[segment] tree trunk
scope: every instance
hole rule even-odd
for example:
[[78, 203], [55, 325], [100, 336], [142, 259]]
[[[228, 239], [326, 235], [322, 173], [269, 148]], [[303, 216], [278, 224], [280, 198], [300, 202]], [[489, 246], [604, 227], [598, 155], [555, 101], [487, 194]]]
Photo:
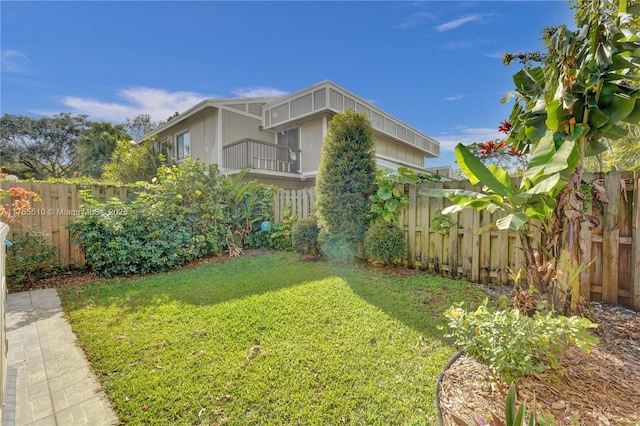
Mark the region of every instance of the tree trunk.
[[588, 260], [586, 260], [580, 246], [580, 240], [581, 222], [588, 219], [584, 211], [584, 197], [582, 191], [582, 168], [580, 164], [570, 178], [567, 185], [558, 196], [557, 202], [556, 213], [552, 227], [555, 235], [552, 235], [552, 249], [554, 253], [556, 272], [555, 281], [551, 287], [550, 296], [555, 310], [563, 314], [576, 314], [580, 305], [580, 271]]

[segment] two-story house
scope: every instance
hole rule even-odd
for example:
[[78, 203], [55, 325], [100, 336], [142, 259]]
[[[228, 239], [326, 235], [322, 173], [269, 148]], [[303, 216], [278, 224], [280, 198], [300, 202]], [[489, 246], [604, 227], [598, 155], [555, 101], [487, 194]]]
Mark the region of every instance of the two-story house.
[[148, 135], [169, 148], [168, 156], [176, 161], [190, 157], [199, 159], [207, 164], [218, 164], [223, 173], [232, 175], [245, 168], [250, 168], [249, 176], [262, 182], [274, 184], [284, 188], [297, 188], [313, 186], [319, 165], [321, 148], [329, 123], [335, 114], [350, 109], [366, 113], [375, 131], [375, 154], [379, 168], [395, 168], [403, 166], [424, 172], [424, 157], [438, 157], [440, 144], [435, 140], [330, 81], [324, 81], [283, 97], [219, 99], [207, 99], [160, 126]]

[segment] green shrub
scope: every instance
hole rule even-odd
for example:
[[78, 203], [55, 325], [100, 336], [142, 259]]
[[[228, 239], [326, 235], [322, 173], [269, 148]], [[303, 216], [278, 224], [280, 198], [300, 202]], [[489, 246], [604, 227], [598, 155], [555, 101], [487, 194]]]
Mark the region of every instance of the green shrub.
[[282, 220], [273, 224], [269, 236], [269, 247], [276, 250], [289, 251], [293, 250], [292, 239], [292, 229], [297, 221], [297, 215], [292, 213], [292, 207], [290, 202], [285, 204], [282, 215]]
[[81, 243], [87, 263], [98, 276], [130, 275], [174, 269], [195, 258], [222, 251], [229, 236], [228, 212], [220, 201], [224, 198], [223, 186], [216, 167], [207, 169], [197, 161], [186, 161], [177, 166], [159, 168], [158, 176], [137, 198], [127, 203], [113, 199], [106, 203], [99, 203], [88, 195], [78, 220], [68, 226], [76, 240]]
[[485, 302], [472, 313], [463, 309], [462, 304], [451, 306], [444, 315], [449, 319], [450, 334], [445, 337], [455, 337], [455, 343], [470, 355], [487, 364], [495, 374], [499, 374], [505, 381], [510, 382], [520, 377], [558, 366], [558, 356], [565, 352], [566, 345], [574, 344], [586, 352], [598, 344], [598, 339], [587, 330], [599, 326], [582, 317], [553, 316], [551, 312], [545, 313], [537, 312], [531, 317], [521, 315], [517, 309], [505, 310], [492, 310]]
[[20, 289], [25, 282], [40, 279], [51, 275], [60, 268], [56, 245], [49, 243], [39, 232], [28, 232], [15, 235], [12, 241], [12, 245], [7, 247], [6, 268], [6, 273], [9, 287], [16, 290]]
[[400, 262], [406, 254], [407, 248], [403, 230], [399, 228], [396, 224], [389, 222], [376, 222], [368, 229], [365, 235], [364, 244], [365, 252], [368, 257], [374, 260], [389, 264]]
[[363, 240], [369, 221], [369, 197], [375, 189], [374, 180], [375, 180], [374, 133], [368, 118], [364, 113], [357, 113], [351, 109], [334, 116], [330, 122], [326, 137], [322, 145], [320, 164], [316, 181], [316, 212], [319, 226], [328, 237], [323, 242], [334, 244], [340, 242], [340, 250], [322, 245], [323, 250], [329, 259], [333, 258], [332, 253], [338, 255], [347, 255], [351, 258], [363, 256]]
[[293, 246], [296, 251], [304, 256], [310, 256], [317, 257], [320, 253], [320, 248], [318, 239], [319, 235], [319, 230], [316, 218], [311, 217], [299, 221], [293, 226], [292, 233], [292, 240]]
[[237, 248], [252, 240], [251, 235], [258, 232], [260, 222], [271, 219], [272, 211], [273, 187], [252, 181], [242, 182], [246, 172], [229, 179], [219, 175], [216, 165], [207, 167], [197, 161], [185, 160], [177, 166], [165, 166], [158, 169], [158, 175], [137, 198], [126, 203], [116, 200], [100, 203], [87, 194], [82, 212], [77, 221], [68, 226], [77, 241], [81, 242], [87, 263], [98, 276], [141, 274], [178, 268], [187, 262], [202, 256], [219, 253], [230, 247]]

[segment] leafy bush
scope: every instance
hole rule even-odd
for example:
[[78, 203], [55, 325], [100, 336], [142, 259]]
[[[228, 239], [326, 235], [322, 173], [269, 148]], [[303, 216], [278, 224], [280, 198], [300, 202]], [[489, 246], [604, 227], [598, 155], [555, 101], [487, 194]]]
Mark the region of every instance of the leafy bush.
[[531, 317], [521, 315], [517, 309], [505, 310], [491, 310], [486, 301], [473, 312], [464, 311], [461, 304], [452, 306], [444, 314], [449, 320], [450, 333], [446, 336], [456, 338], [455, 343], [469, 354], [488, 365], [495, 374], [499, 374], [505, 381], [510, 382], [520, 377], [558, 366], [558, 356], [564, 353], [566, 345], [574, 344], [586, 352], [598, 344], [598, 339], [587, 331], [598, 326], [585, 318], [577, 317], [554, 316], [551, 312], [545, 313], [537, 312]]
[[197, 161], [185, 160], [177, 166], [165, 166], [158, 169], [158, 175], [136, 199], [126, 203], [116, 200], [101, 204], [87, 195], [80, 218], [69, 226], [76, 240], [82, 243], [87, 263], [98, 276], [139, 274], [174, 269], [195, 258], [218, 253], [230, 247], [238, 250], [253, 232], [257, 233], [258, 223], [271, 218], [273, 187], [252, 181], [242, 182], [245, 172], [231, 179], [220, 176], [216, 166], [206, 167]]
[[14, 235], [11, 245], [7, 247], [6, 268], [6, 273], [8, 281], [8, 285], [13, 289], [20, 289], [25, 282], [40, 279], [50, 275], [60, 268], [56, 245], [49, 243], [39, 232], [27, 232]]
[[396, 170], [386, 169], [378, 170], [375, 181], [376, 187], [375, 193], [369, 197], [371, 204], [370, 210], [373, 215], [373, 220], [389, 222], [399, 224], [399, 217], [401, 213], [409, 204], [409, 196], [403, 189], [403, 185], [415, 185], [422, 182], [430, 182], [442, 180], [440, 176], [433, 174], [417, 173], [413, 170], [405, 167], [400, 167]]
[[292, 240], [293, 246], [296, 251], [304, 256], [310, 256], [317, 257], [320, 253], [320, 248], [318, 239], [320, 230], [319, 230], [316, 218], [311, 217], [299, 221], [293, 226], [292, 233]]
[[224, 199], [221, 179], [215, 166], [207, 169], [197, 161], [185, 161], [178, 166], [162, 167], [158, 170], [158, 175], [137, 198], [127, 203], [113, 199], [105, 203], [99, 203], [88, 194], [78, 220], [68, 226], [77, 241], [81, 242], [87, 263], [98, 276], [108, 276], [147, 273], [177, 268], [186, 262], [201, 256], [219, 252], [224, 249], [228, 233], [227, 220], [228, 214], [220, 200]]
[[396, 224], [389, 222], [376, 222], [366, 231], [364, 242], [365, 252], [367, 256], [375, 260], [388, 264], [394, 263], [400, 261], [406, 255], [407, 246], [403, 231]]
[[369, 196], [373, 193], [375, 176], [374, 133], [368, 118], [364, 113], [357, 113], [351, 109], [334, 116], [331, 121], [322, 147], [319, 169], [316, 181], [316, 210], [319, 226], [327, 236], [324, 241], [332, 244], [340, 241], [341, 250], [334, 251], [332, 247], [322, 248], [328, 258], [332, 259], [333, 254], [346, 255], [350, 258], [363, 256], [363, 240], [369, 221]]
[[259, 183], [254, 180], [244, 182], [244, 178], [248, 171], [248, 169], [231, 178], [221, 179], [223, 197], [222, 201], [228, 214], [228, 223], [230, 234], [230, 243], [240, 247], [255, 244], [261, 237], [260, 224], [264, 221], [271, 221], [273, 217], [273, 198], [277, 187]]
[[285, 204], [282, 215], [282, 220], [273, 224], [269, 236], [269, 247], [276, 250], [289, 251], [293, 250], [292, 239], [292, 229], [297, 221], [297, 215], [292, 213], [292, 207], [290, 202]]

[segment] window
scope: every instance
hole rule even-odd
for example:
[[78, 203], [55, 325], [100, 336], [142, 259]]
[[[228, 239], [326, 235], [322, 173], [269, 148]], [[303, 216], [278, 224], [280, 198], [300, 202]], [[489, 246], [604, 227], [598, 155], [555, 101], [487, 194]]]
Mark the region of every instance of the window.
[[278, 150], [277, 160], [279, 160], [282, 164], [286, 164], [284, 171], [296, 173], [299, 173], [300, 163], [299, 159], [300, 155], [300, 131], [299, 127], [293, 128], [278, 132], [277, 140]]
[[186, 158], [190, 157], [190, 135], [189, 130], [185, 132], [180, 134], [176, 136], [176, 160], [182, 160]]

